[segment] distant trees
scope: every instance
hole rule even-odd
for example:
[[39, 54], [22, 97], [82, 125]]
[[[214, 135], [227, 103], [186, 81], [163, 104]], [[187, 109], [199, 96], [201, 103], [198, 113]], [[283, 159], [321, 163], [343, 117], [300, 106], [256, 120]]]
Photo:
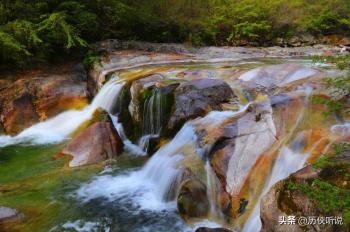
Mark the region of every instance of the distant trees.
[[76, 0], [35, 0], [31, 1], [11, 0], [1, 0], [0, 5], [0, 62], [5, 63], [13, 63], [24, 65], [31, 61], [45, 61], [68, 54], [80, 54], [86, 51], [93, 41], [109, 38], [144, 40], [154, 42], [184, 42], [194, 45], [231, 45], [238, 41], [243, 40], [260, 44], [267, 43], [273, 43], [276, 38], [290, 38], [295, 35], [311, 34], [316, 36], [334, 34], [350, 35], [350, 0], [210, 0]]

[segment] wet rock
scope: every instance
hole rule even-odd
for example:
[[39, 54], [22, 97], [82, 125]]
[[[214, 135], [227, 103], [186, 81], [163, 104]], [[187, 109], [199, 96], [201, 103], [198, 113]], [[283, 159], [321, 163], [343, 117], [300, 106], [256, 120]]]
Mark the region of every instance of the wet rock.
[[249, 90], [270, 95], [272, 95], [275, 91], [287, 86], [299, 84], [311, 79], [316, 78], [320, 78], [324, 75], [319, 71], [315, 69], [306, 67], [302, 65], [298, 64], [279, 64], [275, 65], [260, 67], [249, 71], [240, 76], [239, 78], [244, 86]]
[[229, 85], [223, 81], [218, 79], [199, 79], [191, 81], [182, 84], [175, 90], [175, 110], [170, 120], [169, 125], [170, 128], [179, 127], [186, 121], [200, 116], [203, 116], [207, 113], [213, 110], [222, 111], [220, 104], [229, 102], [234, 101], [236, 97], [233, 92]]
[[7, 107], [3, 110], [2, 119], [4, 125], [5, 133], [13, 135], [19, 133], [22, 129], [30, 126], [39, 121], [39, 117], [35, 110], [35, 108], [32, 102], [32, 96], [28, 93], [24, 93], [24, 94], [15, 99], [8, 104], [7, 103]]
[[45, 67], [39, 70], [34, 70], [16, 74], [11, 76], [0, 77], [6, 79], [5, 87], [1, 86], [0, 91], [0, 122], [4, 127], [5, 133], [14, 135], [26, 128], [40, 121], [45, 120], [50, 117], [54, 116], [63, 111], [70, 109], [74, 109], [81, 108], [86, 105], [87, 101], [86, 80], [86, 73], [81, 65], [73, 63], [67, 63], [69, 64], [51, 66]]
[[150, 89], [156, 86], [159, 86], [161, 81], [165, 78], [160, 75], [151, 75], [151, 76], [137, 80], [133, 82], [130, 88], [131, 97], [131, 101], [129, 106], [129, 110], [133, 120], [136, 124], [141, 124], [142, 120], [143, 106], [145, 99], [150, 93]]
[[272, 109], [270, 105], [270, 101], [267, 100], [251, 106], [249, 112], [224, 128], [224, 138], [215, 145], [211, 152], [211, 163], [215, 172], [219, 178], [228, 193], [232, 196], [237, 195], [240, 191], [246, 178], [256, 162], [263, 153], [270, 148], [272, 144], [276, 141], [276, 130], [272, 115]]
[[209, 210], [209, 203], [207, 198], [206, 187], [202, 182], [194, 178], [190, 178], [183, 182], [180, 189], [177, 201], [178, 209], [181, 217], [185, 220], [192, 218], [196, 218], [205, 217]]
[[[293, 225], [279, 224], [279, 217], [283, 216], [286, 218], [290, 215], [296, 216], [296, 218], [303, 217], [316, 217], [341, 216], [338, 208], [331, 212], [326, 212], [315, 199], [311, 198], [306, 192], [299, 190], [301, 189], [295, 186], [310, 186], [312, 189], [307, 191], [315, 191], [315, 180], [322, 181], [324, 185], [329, 184], [340, 191], [339, 188], [348, 191], [346, 174], [347, 176], [349, 172], [350, 150], [347, 149], [334, 156], [329, 157], [328, 161], [318, 168], [309, 165], [294, 173], [287, 178], [275, 184], [262, 199], [261, 205], [262, 232], [275, 231], [281, 232], [302, 231], [329, 232], [338, 231], [347, 231], [346, 226], [334, 225], [323, 223], [317, 223], [314, 225], [306, 225], [302, 227], [297, 224]], [[325, 186], [321, 191], [329, 191]], [[332, 199], [338, 201], [343, 201], [340, 199]], [[327, 198], [332, 196], [325, 195], [326, 199]], [[318, 195], [319, 200], [323, 198]]]
[[20, 212], [15, 209], [10, 208], [6, 207], [0, 206], [0, 223], [4, 223], [6, 222], [20, 220], [23, 216]]
[[115, 158], [121, 154], [123, 146], [122, 141], [110, 122], [96, 122], [90, 126], [84, 131], [75, 138], [63, 149], [62, 153], [73, 157], [69, 164], [70, 167], [73, 167], [98, 163], [106, 160]]
[[194, 232], [234, 232], [234, 231], [224, 228], [212, 228], [204, 227], [200, 227]]

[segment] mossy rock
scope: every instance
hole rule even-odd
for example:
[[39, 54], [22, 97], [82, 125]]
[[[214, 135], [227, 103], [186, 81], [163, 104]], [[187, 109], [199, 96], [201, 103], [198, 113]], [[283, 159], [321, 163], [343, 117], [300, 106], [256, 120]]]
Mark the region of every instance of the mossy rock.
[[207, 216], [209, 211], [209, 203], [206, 192], [206, 187], [203, 183], [196, 179], [191, 178], [186, 180], [181, 186], [179, 195], [177, 201], [178, 210], [182, 218], [186, 221], [193, 218], [202, 218]]
[[109, 115], [106, 111], [101, 108], [97, 108], [90, 119], [82, 123], [76, 130], [71, 133], [71, 137], [73, 138], [75, 137], [82, 132], [91, 125], [95, 123], [96, 122], [103, 122], [110, 121]]

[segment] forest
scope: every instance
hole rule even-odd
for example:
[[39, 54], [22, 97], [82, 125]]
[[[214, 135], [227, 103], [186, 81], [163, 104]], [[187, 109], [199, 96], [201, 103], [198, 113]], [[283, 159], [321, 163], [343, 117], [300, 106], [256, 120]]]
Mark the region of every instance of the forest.
[[16, 0], [3, 0], [0, 4], [0, 60], [2, 64], [13, 64], [17, 67], [22, 67], [36, 63], [58, 60], [68, 56], [83, 57], [93, 46], [94, 42], [110, 38], [115, 38], [123, 40], [137, 40], [153, 42], [167, 42], [184, 43], [191, 46], [213, 45], [218, 46], [227, 45], [231, 46], [246, 44], [257, 46], [266, 46], [275, 45], [279, 39], [289, 39], [296, 35], [319, 37], [330, 35], [339, 35], [346, 36], [350, 35], [350, 1], [346, 0], [250, 0], [105, 0], [74, 0], [70, 1], [54, 0], [36, 0], [32, 1]]

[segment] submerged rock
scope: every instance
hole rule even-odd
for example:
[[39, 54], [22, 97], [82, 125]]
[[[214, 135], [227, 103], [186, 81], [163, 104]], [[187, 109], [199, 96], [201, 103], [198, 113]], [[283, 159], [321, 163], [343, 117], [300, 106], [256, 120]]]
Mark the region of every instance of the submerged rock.
[[62, 153], [64, 154], [73, 156], [73, 158], [68, 165], [71, 167], [93, 164], [110, 159], [115, 158], [121, 154], [123, 147], [122, 141], [110, 122], [96, 122], [90, 126], [84, 131], [74, 139], [63, 149]]
[[207, 196], [206, 187], [200, 180], [194, 178], [190, 178], [185, 181], [181, 184], [180, 190], [177, 201], [178, 209], [181, 217], [185, 220], [192, 218], [199, 218], [207, 216], [209, 209], [209, 204]]
[[196, 80], [190, 81], [182, 84], [176, 89], [175, 94], [175, 109], [169, 123], [169, 127], [172, 128], [181, 126], [186, 120], [192, 119], [201, 116], [203, 116], [207, 113], [214, 110], [221, 111], [222, 109], [220, 104], [229, 102], [233, 101], [237, 98], [228, 84], [222, 80], [216, 79], [198, 79]]
[[20, 220], [23, 216], [20, 212], [15, 209], [10, 208], [6, 207], [0, 206], [0, 224], [3, 223], [13, 221]]

